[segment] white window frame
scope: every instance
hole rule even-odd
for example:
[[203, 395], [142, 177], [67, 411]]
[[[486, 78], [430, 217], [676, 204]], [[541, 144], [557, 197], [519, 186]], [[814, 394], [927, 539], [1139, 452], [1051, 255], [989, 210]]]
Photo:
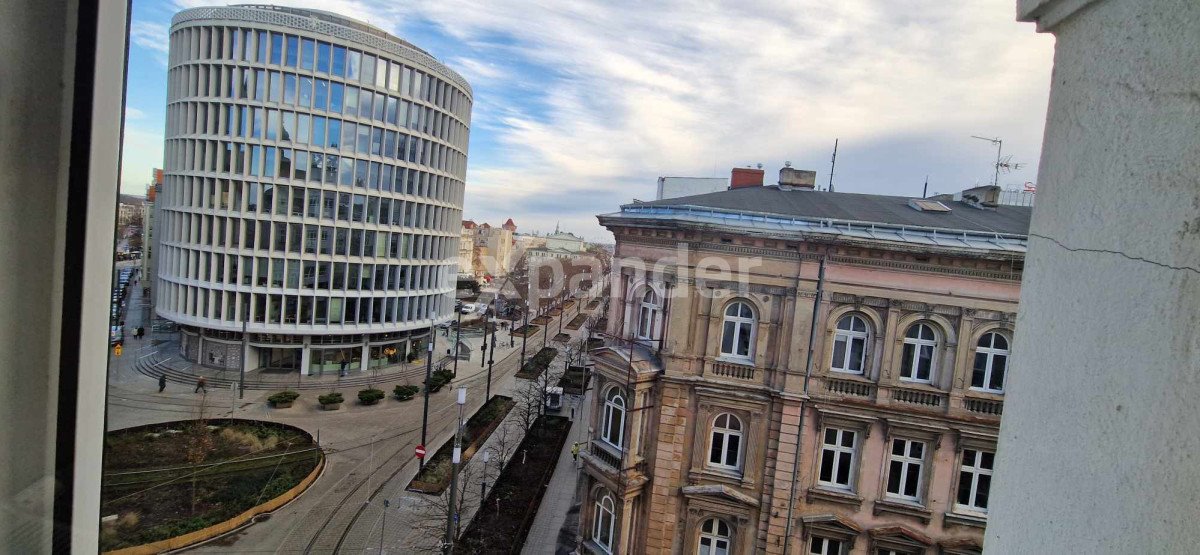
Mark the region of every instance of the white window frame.
[[[838, 372], [859, 375], [864, 375], [867, 369], [868, 351], [870, 347], [870, 339], [872, 328], [870, 322], [864, 317], [858, 314], [846, 314], [839, 318], [835, 326], [833, 349], [831, 360], [831, 370]], [[858, 371], [851, 368], [852, 348], [854, 340], [861, 340], [863, 345]], [[843, 359], [841, 367], [837, 365], [837, 346], [838, 342], [844, 342], [845, 346]], [[862, 322], [865, 331], [858, 331], [853, 329], [855, 320]], [[840, 326], [843, 321], [848, 322], [849, 329], [844, 329]]]
[[[732, 544], [732, 527], [722, 519], [714, 517], [706, 520], [701, 527], [701, 531], [697, 545], [697, 555], [729, 555]], [[721, 527], [725, 528], [726, 535], [721, 534]], [[704, 545], [707, 539], [708, 545]]]
[[637, 322], [635, 335], [637, 339], [646, 340], [653, 340], [658, 323], [658, 317], [661, 305], [661, 298], [651, 287], [647, 287], [641, 298], [637, 315]]
[[[844, 547], [844, 540], [822, 536], [811, 535], [808, 553], [811, 555], [842, 555]], [[820, 541], [820, 547], [817, 546]]]
[[[934, 326], [926, 322], [919, 322], [912, 325], [906, 330], [903, 342], [901, 363], [900, 380], [906, 382], [931, 384], [936, 378], [938, 348], [939, 344], [937, 331]], [[931, 353], [929, 361], [929, 367], [928, 376], [923, 379], [918, 377], [921, 359], [920, 354], [923, 347], [928, 347]], [[912, 349], [912, 357], [908, 366], [903, 366], [904, 352]], [[921, 338], [921, 329], [926, 329], [933, 338], [929, 339]], [[908, 337], [912, 330], [917, 330], [917, 338]]]
[[[741, 471], [745, 445], [743, 430], [744, 426], [740, 418], [731, 413], [721, 413], [714, 418], [710, 433], [710, 442], [708, 462], [709, 466], [722, 469]], [[730, 439], [735, 439], [738, 445], [733, 465], [728, 464]], [[720, 438], [720, 451], [718, 455], [719, 461], [713, 461], [713, 446], [717, 445], [718, 437]], [[725, 425], [721, 426], [718, 422], [725, 417]]]
[[[922, 440], [893, 437], [888, 446], [888, 466], [887, 479], [884, 486], [885, 495], [889, 498], [897, 499], [917, 503], [922, 503], [924, 484], [924, 471], [925, 461], [929, 454], [929, 442]], [[904, 487], [914, 466], [916, 474], [916, 492], [912, 495], [904, 494]], [[899, 492], [891, 492], [889, 488], [894, 471], [892, 462], [900, 463], [898, 482]], [[911, 451], [913, 444], [921, 444], [921, 457], [911, 457]], [[903, 442], [902, 455], [895, 454], [895, 446], [897, 442]]]
[[[855, 481], [856, 469], [858, 462], [858, 449], [862, 432], [857, 429], [828, 426], [822, 429], [821, 439], [822, 443], [819, 455], [817, 473], [817, 483], [825, 488], [847, 491], [854, 491], [856, 486]], [[833, 465], [830, 471], [830, 481], [821, 480], [822, 469], [826, 451], [834, 453]], [[842, 455], [849, 453], [849, 458], [846, 485], [836, 482], [838, 472], [842, 465]], [[853, 434], [852, 445], [848, 446], [842, 445], [845, 434]], [[836, 433], [833, 444], [828, 443], [826, 438], [829, 431], [833, 431]]]
[[[750, 303], [743, 301], [734, 301], [727, 305], [724, 312], [721, 331], [720, 354], [722, 358], [750, 362], [754, 359], [757, 327], [756, 311]], [[747, 352], [743, 354], [737, 352], [739, 342], [743, 334], [748, 335]], [[730, 343], [730, 351], [725, 350], [725, 338], [732, 331], [732, 337]], [[749, 316], [740, 315], [742, 307], [749, 311]], [[730, 310], [736, 310], [735, 314], [731, 315]], [[734, 326], [729, 330], [729, 324]]]
[[[988, 514], [988, 508], [976, 506], [980, 476], [994, 476], [995, 452], [983, 449], [964, 448], [960, 457], [960, 466], [957, 486], [954, 492], [955, 511], [984, 515]], [[969, 473], [971, 482], [969, 488], [969, 504], [960, 503], [958, 497], [959, 491], [962, 487], [963, 473]], [[984, 468], [982, 464], [984, 452], [992, 455], [992, 462], [993, 468]], [[989, 479], [988, 491], [989, 503], [991, 490], [992, 480]], [[973, 453], [973, 460], [968, 460], [968, 453]]]
[[[600, 495], [595, 503], [595, 513], [593, 518], [592, 541], [607, 553], [611, 553], [613, 544], [615, 539], [615, 502], [611, 494], [605, 490]], [[607, 532], [607, 544], [602, 539], [601, 532]], [[607, 527], [604, 526], [604, 520], [607, 513]]]
[[[991, 331], [982, 335], [976, 345], [976, 355], [981, 354], [987, 356], [983, 374], [983, 386], [974, 386], [974, 378], [975, 374], [974, 359], [972, 359], [972, 383], [970, 390], [992, 393], [1002, 394], [1004, 390], [1004, 383], [1007, 379], [1010, 367], [1011, 352], [1010, 348], [994, 348], [996, 336], [1002, 339], [1007, 346], [1011, 346], [1010, 339], [997, 331]], [[1005, 364], [1003, 377], [999, 389], [989, 387], [994, 371], [996, 357], [1004, 357]], [[987, 348], [979, 345], [988, 337], [992, 338]]]
[[[627, 415], [627, 403], [623, 392], [618, 387], [612, 386], [605, 393], [605, 400], [601, 436], [602, 441], [618, 449], [623, 449], [623, 445], [625, 422]], [[620, 421], [614, 430], [613, 415], [619, 413]], [[616, 441], [611, 441], [614, 432]]]

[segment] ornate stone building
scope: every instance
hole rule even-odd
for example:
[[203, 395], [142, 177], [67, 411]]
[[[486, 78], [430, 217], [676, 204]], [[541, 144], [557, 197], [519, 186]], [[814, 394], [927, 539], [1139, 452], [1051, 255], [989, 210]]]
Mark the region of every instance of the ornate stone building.
[[590, 442], [583, 453], [581, 531], [586, 549], [594, 553], [964, 554], [981, 552], [996, 442], [1031, 208], [999, 205], [979, 192], [942, 201], [815, 191], [805, 188], [766, 186], [627, 205], [598, 219], [616, 235], [616, 253], [606, 346], [594, 351], [595, 373]]

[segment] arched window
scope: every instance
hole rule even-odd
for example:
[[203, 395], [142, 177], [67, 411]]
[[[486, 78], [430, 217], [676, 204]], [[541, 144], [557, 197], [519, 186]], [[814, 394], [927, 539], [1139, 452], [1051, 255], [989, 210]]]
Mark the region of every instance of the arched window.
[[603, 491], [599, 496], [595, 504], [595, 511], [592, 541], [607, 552], [611, 552], [614, 533], [615, 517], [615, 503], [612, 496], [607, 491]]
[[933, 380], [933, 361], [937, 343], [935, 332], [929, 324], [919, 323], [909, 327], [905, 335], [900, 376], [901, 380], [906, 381], [928, 383]]
[[724, 413], [717, 416], [712, 427], [709, 463], [713, 466], [732, 469], [740, 469], [740, 460], [742, 437], [742, 424], [739, 418], [731, 414]]
[[656, 339], [657, 326], [660, 301], [658, 295], [648, 287], [641, 300], [636, 332], [637, 338], [647, 340]]
[[755, 332], [756, 321], [753, 310], [748, 303], [738, 301], [730, 304], [725, 310], [721, 348], [721, 355], [749, 360], [753, 358], [751, 353]]
[[869, 335], [869, 328], [864, 318], [858, 315], [851, 314], [842, 317], [837, 323], [835, 336], [832, 369], [836, 371], [859, 374], [863, 373], [866, 366], [866, 354]]
[[730, 528], [726, 522], [720, 519], [714, 518], [710, 518], [703, 523], [697, 551], [697, 555], [728, 555], [730, 546]]
[[612, 446], [622, 448], [626, 403], [621, 391], [615, 387], [611, 387], [605, 395], [604, 415], [602, 423], [601, 439]]
[[983, 335], [977, 343], [972, 379], [972, 389], [998, 393], [1003, 393], [1005, 375], [1009, 353], [1009, 347], [1008, 340], [1001, 334], [994, 332], [990, 332]]

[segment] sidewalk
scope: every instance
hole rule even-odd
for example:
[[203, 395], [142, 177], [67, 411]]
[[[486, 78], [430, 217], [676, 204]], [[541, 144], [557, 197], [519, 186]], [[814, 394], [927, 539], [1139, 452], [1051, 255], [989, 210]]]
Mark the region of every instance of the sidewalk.
[[[576, 442], [585, 442], [587, 438], [587, 415], [584, 410], [590, 401], [591, 393], [590, 389], [583, 397], [574, 396], [575, 415], [570, 433], [556, 466], [522, 550], [522, 555], [564, 555], [574, 552], [576, 546], [575, 541], [578, 534], [579, 504], [577, 497], [579, 470], [579, 463], [571, 456], [571, 445]], [[565, 405], [562, 414], [570, 416], [570, 407]]]

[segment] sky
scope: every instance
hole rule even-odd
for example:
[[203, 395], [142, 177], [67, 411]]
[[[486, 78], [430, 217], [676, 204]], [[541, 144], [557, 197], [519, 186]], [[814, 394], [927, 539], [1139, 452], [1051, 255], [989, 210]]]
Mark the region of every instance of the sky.
[[[1053, 38], [1015, 20], [1015, 0], [838, 0], [644, 2], [640, 1], [436, 0], [274, 0], [276, 4], [323, 9], [371, 23], [419, 46], [465, 77], [474, 88], [464, 218], [499, 224], [511, 216], [521, 232], [567, 230], [596, 241], [612, 242], [611, 234], [597, 224], [595, 214], [612, 212], [634, 199], [653, 200], [658, 176], [728, 177], [732, 167], [762, 165], [770, 185], [784, 164], [817, 171], [817, 184], [828, 184], [834, 140], [839, 141], [833, 183], [836, 191], [919, 196], [927, 178], [930, 192], [952, 192], [992, 182], [997, 147], [972, 135], [1003, 139], [1003, 154], [1021, 167], [999, 176], [1005, 188], [1036, 181], [1052, 66]], [[204, 0], [133, 0], [121, 191], [143, 195], [153, 167], [162, 167], [167, 39], [172, 14], [187, 7], [222, 4]]]

